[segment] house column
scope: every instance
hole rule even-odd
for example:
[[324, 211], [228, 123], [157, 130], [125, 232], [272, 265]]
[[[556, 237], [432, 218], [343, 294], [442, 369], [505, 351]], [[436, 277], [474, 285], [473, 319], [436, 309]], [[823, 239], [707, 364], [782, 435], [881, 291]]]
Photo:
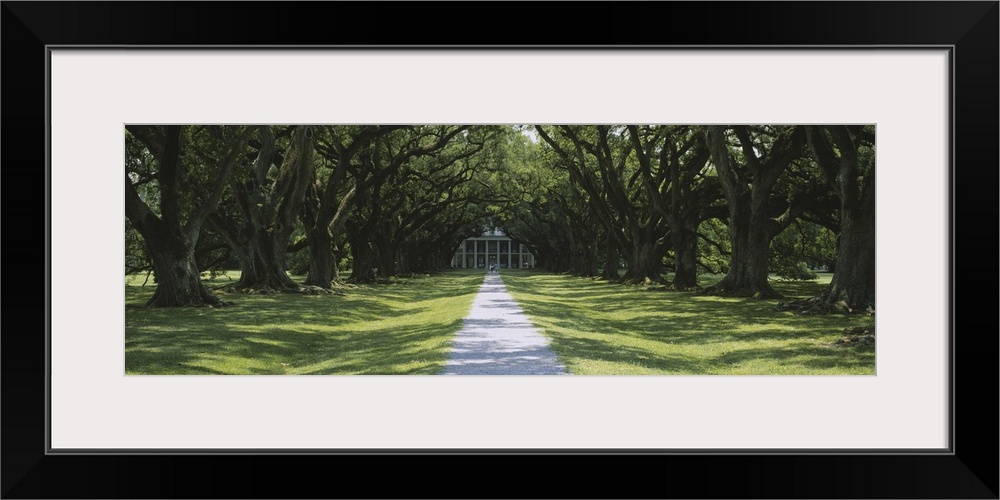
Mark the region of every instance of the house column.
[[474, 251], [474, 257], [473, 268], [478, 268], [478, 239], [473, 239]]

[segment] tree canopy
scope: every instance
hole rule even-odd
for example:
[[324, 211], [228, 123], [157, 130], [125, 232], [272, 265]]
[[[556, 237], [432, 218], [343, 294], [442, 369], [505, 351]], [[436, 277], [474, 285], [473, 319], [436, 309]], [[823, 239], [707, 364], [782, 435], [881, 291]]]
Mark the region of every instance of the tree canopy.
[[[539, 266], [554, 271], [707, 294], [781, 298], [768, 282], [775, 274], [781, 279], [809, 279], [818, 267], [836, 272], [827, 294], [793, 307], [846, 311], [874, 310], [874, 125], [430, 125], [356, 125], [126, 126], [126, 273], [152, 272], [158, 289], [148, 306], [226, 305], [199, 284], [200, 273], [234, 267], [242, 271], [232, 288], [247, 293], [326, 293], [345, 283], [373, 283], [395, 275], [445, 270], [462, 240], [496, 227], [533, 251]], [[701, 289], [697, 275], [706, 272], [726, 274], [716, 285]]]

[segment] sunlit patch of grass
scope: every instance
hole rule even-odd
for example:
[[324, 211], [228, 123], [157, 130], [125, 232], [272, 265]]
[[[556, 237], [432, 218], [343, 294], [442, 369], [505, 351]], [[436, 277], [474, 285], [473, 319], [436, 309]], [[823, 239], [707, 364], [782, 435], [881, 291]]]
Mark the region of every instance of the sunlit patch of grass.
[[[302, 295], [296, 294], [246, 295], [216, 291], [226, 300], [237, 304], [226, 308], [184, 308], [146, 309], [142, 306], [155, 290], [155, 285], [126, 286], [125, 331], [125, 365], [127, 374], [435, 374], [443, 369], [455, 333], [459, 330], [483, 279], [483, 271], [469, 270], [448, 272], [438, 276], [408, 278], [392, 285], [367, 286], [349, 289], [344, 295]], [[205, 281], [218, 287], [226, 276]]]
[[[508, 290], [551, 342], [553, 349], [572, 373], [601, 375], [616, 374], [819, 375], [874, 375], [875, 353], [871, 346], [831, 347], [846, 327], [872, 325], [875, 319], [870, 316], [806, 316], [772, 310], [777, 301], [694, 295], [686, 292], [651, 291], [641, 286], [615, 284], [591, 279], [512, 269], [502, 276]], [[772, 286], [789, 299], [817, 296], [829, 283], [831, 275], [822, 273], [816, 281], [798, 282], [772, 281]], [[710, 284], [721, 276], [705, 276], [701, 283]]]

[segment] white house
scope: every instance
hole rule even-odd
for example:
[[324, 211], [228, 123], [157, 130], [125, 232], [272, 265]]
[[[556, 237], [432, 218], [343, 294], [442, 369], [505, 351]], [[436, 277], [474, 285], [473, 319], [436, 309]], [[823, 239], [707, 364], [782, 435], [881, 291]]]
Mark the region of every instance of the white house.
[[451, 262], [452, 267], [459, 268], [485, 268], [492, 264], [497, 264], [502, 268], [533, 268], [535, 264], [535, 258], [524, 245], [515, 243], [505, 234], [501, 230], [494, 229], [485, 232], [479, 236], [466, 239], [457, 250]]

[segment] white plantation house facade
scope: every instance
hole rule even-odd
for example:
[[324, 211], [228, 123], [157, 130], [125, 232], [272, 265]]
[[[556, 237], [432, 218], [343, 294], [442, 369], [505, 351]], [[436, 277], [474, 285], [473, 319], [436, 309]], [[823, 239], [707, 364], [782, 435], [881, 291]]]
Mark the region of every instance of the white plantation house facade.
[[494, 229], [485, 232], [478, 237], [466, 238], [457, 250], [451, 262], [451, 266], [455, 268], [486, 268], [492, 264], [497, 264], [502, 268], [533, 268], [535, 264], [535, 259], [525, 246], [514, 242], [500, 230]]

